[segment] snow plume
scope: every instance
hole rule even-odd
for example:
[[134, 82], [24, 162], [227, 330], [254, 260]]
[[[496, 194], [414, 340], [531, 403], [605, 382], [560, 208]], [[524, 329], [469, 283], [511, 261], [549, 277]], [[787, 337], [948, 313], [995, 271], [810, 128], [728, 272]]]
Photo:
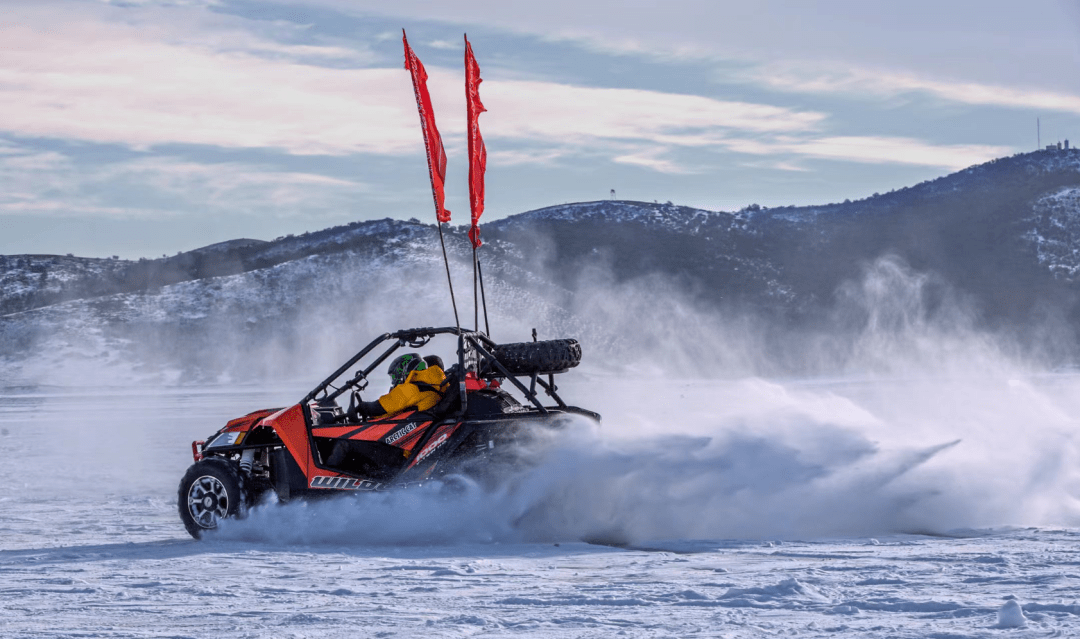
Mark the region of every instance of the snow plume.
[[[977, 316], [945, 283], [910, 268], [897, 258], [884, 258], [866, 267], [863, 275], [839, 288], [828, 312], [796, 318], [715, 302], [716, 294], [659, 271], [622, 280], [608, 262], [599, 258], [574, 268], [576, 280], [544, 272], [541, 262], [519, 267], [501, 262], [485, 274], [492, 337], [503, 342], [528, 340], [534, 326], [541, 339], [576, 337], [584, 345], [584, 370], [624, 370], [634, 376], [734, 378], [752, 376], [905, 374], [963, 366], [982, 372], [1003, 362], [1020, 362], [1012, 340], [976, 328]], [[453, 325], [441, 255], [431, 229], [424, 227], [415, 237], [404, 235], [389, 255], [361, 250], [313, 256], [246, 273], [179, 283], [149, 291], [74, 301], [6, 316], [0, 324], [0, 357], [11, 356], [7, 376], [76, 384], [86, 378], [153, 383], [296, 380], [314, 381], [379, 334], [415, 325]], [[450, 253], [462, 326], [473, 327], [471, 255]], [[1023, 352], [1053, 353], [1059, 334], [1048, 321], [1031, 341], [1044, 347]]]
[[590, 376], [582, 390], [605, 415], [603, 427], [570, 429], [546, 442], [534, 468], [489, 490], [431, 485], [422, 489], [256, 508], [249, 519], [230, 523], [213, 538], [256, 540], [270, 543], [397, 546], [503, 542], [585, 540], [608, 544], [643, 544], [660, 539], [807, 539], [836, 536], [873, 536], [899, 533], [952, 534], [959, 529], [1021, 525], [1080, 525], [1080, 453], [1075, 436], [1080, 380], [1074, 377], [1024, 380], [851, 380], [822, 383], [782, 383], [753, 379], [730, 382], [642, 381]]
[[[583, 269], [574, 295], [539, 295], [536, 290], [489, 278], [493, 331], [503, 341], [526, 339], [531, 325], [540, 326], [542, 337], [578, 336], [584, 344], [584, 364], [558, 379], [566, 401], [604, 414], [601, 429], [576, 431], [554, 440], [534, 469], [493, 491], [423, 490], [257, 508], [246, 521], [230, 522], [214, 537], [302, 543], [367, 545], [589, 539], [611, 543], [640, 543], [659, 538], [799, 538], [908, 532], [945, 533], [960, 528], [1013, 525], [1080, 525], [1080, 450], [1077, 446], [1080, 377], [1049, 373], [1036, 357], [1002, 335], [977, 328], [977, 313], [943, 281], [885, 257], [839, 291], [831, 313], [819, 327], [789, 327], [737, 309], [716, 309], [676, 279], [655, 274], [623, 282], [601, 267]], [[151, 488], [165, 500], [174, 500], [176, 483], [191, 460], [189, 441], [203, 438], [230, 417], [295, 400], [376, 334], [415, 323], [416, 312], [451, 323], [439, 255], [413, 251], [414, 258], [388, 269], [369, 264], [363, 278], [351, 257], [312, 257], [281, 279], [257, 273], [167, 287], [160, 297], [120, 296], [68, 316], [73, 330], [106, 331], [94, 323], [95, 313], [138, 318], [166, 317], [211, 329], [158, 345], [218, 354], [238, 381], [291, 377], [269, 397], [239, 396], [234, 386], [223, 384], [132, 400], [91, 390], [72, 400], [36, 397], [33, 434], [22, 417], [10, 421], [11, 441], [36, 452], [34, 472], [48, 473], [48, 488], [77, 494], [82, 485], [134, 491]], [[86, 370], [76, 380], [81, 388], [109, 381]], [[386, 294], [418, 280], [424, 283], [405, 295]], [[280, 316], [247, 314], [259, 304]], [[472, 283], [458, 279], [458, 294]]]
[[[560, 380], [566, 401], [601, 412], [605, 422], [599, 430], [581, 429], [555, 439], [536, 468], [493, 491], [423, 491], [263, 509], [221, 531], [223, 536], [315, 543], [402, 544], [586, 539], [619, 544], [669, 538], [806, 538], [914, 533], [947, 534], [958, 529], [1012, 525], [1080, 525], [1080, 450], [1077, 443], [1080, 377], [1047, 373], [1002, 336], [977, 329], [974, 312], [946, 284], [893, 258], [883, 258], [838, 292], [830, 330], [802, 331], [785, 342], [804, 369], [831, 372], [831, 376], [768, 379], [745, 374], [768, 363], [760, 353], [768, 332], [752, 321], [729, 322], [658, 277], [619, 284], [599, 271], [582, 276], [597, 285], [587, 294], [586, 363]], [[631, 350], [614, 338], [604, 343], [599, 325], [640, 350], [635, 359], [618, 359]], [[646, 302], [629, 293], [649, 289]]]
[[1021, 359], [1009, 336], [979, 329], [975, 310], [949, 284], [931, 273], [916, 272], [897, 256], [888, 255], [864, 267], [863, 277], [857, 281], [848, 281], [838, 290], [831, 320], [839, 332], [832, 336], [823, 356], [834, 360], [839, 368], [851, 374], [863, 374], [990, 373], [1007, 374], [1020, 364]]
[[10, 316], [0, 327], [0, 335], [26, 336], [26, 352], [36, 356], [16, 359], [23, 381], [79, 386], [103, 383], [157, 385], [227, 382], [253, 383], [286, 379], [311, 385], [379, 334], [410, 326], [420, 318], [428, 324], [453, 325], [440, 258], [425, 250], [385, 264], [372, 261], [365, 255], [348, 252], [312, 257], [237, 275], [183, 282], [153, 290], [64, 303]]
[[842, 284], [825, 310], [791, 317], [709, 302], [709, 296], [675, 278], [655, 273], [620, 283], [611, 270], [599, 265], [583, 269], [575, 295], [568, 304], [583, 329], [583, 344], [599, 361], [604, 368], [624, 366], [634, 374], [717, 377], [819, 375], [902, 375], [927, 373], [1004, 372], [1037, 366], [1038, 357], [1053, 350], [1046, 345], [1059, 343], [1064, 331], [1053, 330], [1053, 323], [1026, 329], [1034, 336], [1024, 350], [1010, 334], [979, 328], [978, 312], [949, 283], [931, 273], [917, 272], [896, 256], [887, 255], [863, 267], [861, 275]]
[[567, 328], [578, 329], [584, 350], [583, 362], [589, 367], [634, 369], [636, 375], [655, 376], [705, 371], [706, 375], [738, 376], [757, 373], [765, 333], [757, 328], [751, 318], [743, 314], [718, 311], [675, 278], [657, 273], [627, 281], [619, 281], [611, 270], [595, 265], [583, 270], [574, 296], [568, 305], [578, 324]]
[[[1036, 351], [1022, 349], [1010, 335], [978, 328], [978, 315], [966, 299], [934, 274], [917, 272], [897, 257], [887, 256], [865, 266], [862, 278], [842, 286], [825, 325], [780, 330], [768, 321], [729, 311], [711, 311], [674, 286], [653, 287], [652, 297], [664, 312], [618, 303], [596, 288], [593, 309], [609, 303], [619, 331], [640, 350], [630, 366], [600, 358], [609, 371], [592, 368], [592, 393], [567, 390], [573, 400], [606, 416], [601, 443], [561, 452], [561, 467], [546, 476], [569, 513], [537, 517], [537, 526], [560, 528], [556, 522], [579, 522], [583, 535], [593, 528], [634, 539], [662, 536], [792, 536], [911, 531], [940, 532], [960, 527], [1080, 522], [1080, 451], [1076, 442], [1079, 380], [1073, 376], [1049, 374]], [[759, 379], [752, 375], [777, 371], [813, 373], [810, 377]], [[1040, 328], [1050, 345], [1056, 333], [1050, 325]]]
[[[925, 380], [839, 381], [831, 383], [778, 383], [761, 380], [659, 384], [610, 383], [602, 440], [559, 450], [552, 458], [552, 468], [539, 471], [530, 479], [540, 507], [532, 521], [538, 534], [557, 531], [631, 542], [660, 538], [796, 538], [917, 532], [942, 533], [955, 529], [1007, 524], [1080, 524], [1080, 457], [1075, 437], [1077, 401], [1072, 400], [1080, 380]], [[642, 417], [648, 404], [669, 408], [666, 415]], [[625, 399], [623, 411], [612, 405]]]
[[[259, 383], [287, 380], [311, 386], [380, 334], [420, 326], [453, 326], [455, 322], [435, 228], [397, 223], [399, 233], [387, 247], [377, 242], [356, 249], [318, 254], [239, 274], [186, 281], [149, 290], [76, 300], [3, 316], [0, 331], [0, 383], [44, 383], [81, 387], [88, 383], [139, 384], [149, 386], [232, 382]], [[545, 337], [577, 333], [578, 324], [568, 311], [531, 289], [551, 288], [545, 282], [509, 283], [493, 276], [485, 283], [493, 333], [505, 342], [528, 340], [533, 326]], [[457, 243], [450, 256], [461, 326], [472, 329], [474, 320], [471, 255]], [[450, 362], [453, 352], [437, 353]]]

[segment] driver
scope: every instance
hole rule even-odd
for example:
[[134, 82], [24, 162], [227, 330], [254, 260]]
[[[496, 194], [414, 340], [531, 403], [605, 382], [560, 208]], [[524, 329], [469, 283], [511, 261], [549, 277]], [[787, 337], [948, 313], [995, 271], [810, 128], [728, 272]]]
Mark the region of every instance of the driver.
[[411, 407], [415, 407], [416, 411], [424, 411], [436, 405], [445, 393], [447, 384], [442, 359], [434, 355], [423, 358], [417, 353], [406, 353], [396, 358], [391, 364], [388, 371], [391, 381], [391, 390], [376, 401], [368, 402], [360, 402], [356, 409], [358, 414], [366, 418], [380, 419], [389, 417]]

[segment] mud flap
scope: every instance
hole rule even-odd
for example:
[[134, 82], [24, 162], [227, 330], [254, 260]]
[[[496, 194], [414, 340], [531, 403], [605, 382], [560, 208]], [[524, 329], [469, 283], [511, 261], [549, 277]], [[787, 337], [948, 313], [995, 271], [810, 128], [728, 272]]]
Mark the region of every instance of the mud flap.
[[306, 491], [307, 487], [307, 481], [302, 470], [286, 448], [282, 447], [271, 451], [271, 480], [279, 501], [283, 503], [289, 501], [293, 493]]

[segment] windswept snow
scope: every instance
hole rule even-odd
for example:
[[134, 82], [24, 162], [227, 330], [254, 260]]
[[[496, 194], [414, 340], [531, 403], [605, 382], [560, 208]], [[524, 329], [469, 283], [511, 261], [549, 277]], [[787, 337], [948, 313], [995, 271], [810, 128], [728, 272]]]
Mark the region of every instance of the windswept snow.
[[1014, 599], [1008, 599], [998, 612], [998, 622], [997, 627], [1002, 628], [1017, 628], [1024, 627], [1027, 623], [1027, 618], [1021, 605]]
[[[726, 637], [987, 637], [999, 629], [1017, 629], [1011, 637], [1070, 636], [1080, 628], [1076, 600], [1067, 593], [1077, 584], [1046, 556], [1059, 546], [1075, 546], [1078, 536], [1058, 531], [979, 534], [961, 540], [898, 536], [871, 543], [854, 540], [782, 543], [699, 543], [689, 552], [681, 548], [615, 549], [579, 543], [366, 548], [351, 546], [283, 546], [245, 542], [150, 541], [3, 552], [0, 556], [6, 614], [0, 620], [0, 634], [23, 637], [93, 636], [102, 637], [411, 637], [511, 636], [534, 637], [631, 636]], [[999, 571], [977, 560], [986, 554], [1021, 566]]]
[[[205, 437], [227, 419], [255, 407], [287, 404], [307, 389], [221, 386], [165, 389], [24, 387], [4, 389], [0, 409], [0, 479], [8, 489], [0, 501], [0, 637], [407, 637], [516, 636], [572, 637], [994, 637], [1076, 636], [1080, 631], [1080, 579], [1070, 567], [1080, 563], [1080, 531], [1048, 525], [1053, 521], [1076, 524], [1071, 420], [1079, 378], [1054, 377], [1003, 383], [988, 379], [904, 381], [633, 383], [586, 371], [564, 386], [577, 402], [605, 412], [605, 426], [562, 440], [542, 472], [509, 484], [498, 495], [446, 494], [425, 490], [285, 505], [266, 503], [198, 543], [188, 538], [175, 512], [176, 483], [190, 461], [190, 440]], [[652, 424], [641, 409], [657, 401], [673, 407], [665, 419]], [[936, 401], [935, 392], [951, 396], [968, 411], [953, 411]]]

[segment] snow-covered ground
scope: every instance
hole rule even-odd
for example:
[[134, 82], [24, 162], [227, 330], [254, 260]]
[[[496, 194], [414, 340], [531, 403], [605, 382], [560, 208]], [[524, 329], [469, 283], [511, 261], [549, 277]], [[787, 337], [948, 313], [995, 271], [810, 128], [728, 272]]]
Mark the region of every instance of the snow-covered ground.
[[190, 460], [190, 440], [204, 437], [233, 415], [295, 401], [307, 388], [217, 387], [158, 389], [7, 387], [0, 394], [0, 611], [0, 637], [401, 637], [526, 636], [569, 637], [1019, 637], [1080, 635], [1080, 517], [1075, 415], [1080, 414], [1080, 378], [1068, 375], [818, 380], [634, 381], [619, 373], [569, 373], [561, 384], [571, 401], [605, 413], [601, 432], [575, 432], [534, 472], [494, 495], [413, 492], [288, 505], [266, 504], [202, 542], [189, 539], [176, 514], [175, 486]]

